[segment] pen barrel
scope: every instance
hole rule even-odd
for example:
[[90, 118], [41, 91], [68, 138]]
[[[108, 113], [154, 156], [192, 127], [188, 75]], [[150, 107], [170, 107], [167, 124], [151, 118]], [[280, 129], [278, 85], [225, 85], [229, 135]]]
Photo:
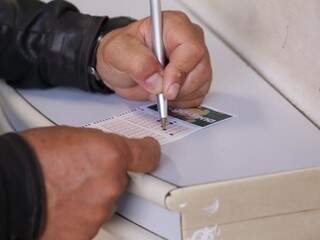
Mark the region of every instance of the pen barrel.
[[165, 58], [166, 60], [165, 54], [163, 40], [163, 21], [161, 4], [161, 0], [150, 0], [150, 10], [151, 14], [152, 30], [152, 37], [153, 51], [161, 65], [164, 67], [165, 65]]
[[[165, 63], [166, 59], [165, 54], [163, 40], [163, 21], [161, 4], [161, 0], [150, 0], [150, 11], [151, 15], [152, 31], [152, 45], [153, 51], [158, 60], [162, 66], [163, 67], [165, 67]], [[165, 129], [168, 115], [168, 106], [167, 99], [165, 98], [163, 93], [161, 93], [157, 95], [157, 101], [159, 116], [162, 121], [164, 120], [165, 126], [161, 126]]]
[[168, 108], [167, 99], [165, 98], [163, 93], [161, 93], [157, 95], [157, 103], [159, 115], [160, 119], [166, 119], [168, 116]]

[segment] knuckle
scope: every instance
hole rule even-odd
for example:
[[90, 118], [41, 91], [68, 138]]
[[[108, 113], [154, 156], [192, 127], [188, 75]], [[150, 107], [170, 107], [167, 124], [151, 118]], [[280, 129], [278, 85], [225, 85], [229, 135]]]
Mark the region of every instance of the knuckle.
[[200, 25], [193, 23], [195, 29], [203, 38], [205, 34], [203, 29]]
[[197, 59], [202, 59], [204, 56], [206, 52], [206, 48], [204, 44], [201, 42], [195, 41], [190, 44], [190, 52], [191, 50], [194, 54], [194, 57]]
[[101, 160], [102, 166], [100, 166], [104, 169], [112, 169], [115, 171], [124, 171], [126, 168], [126, 158], [129, 157], [129, 151], [127, 145], [125, 141], [121, 136], [114, 134], [108, 134], [101, 138], [97, 138], [95, 142], [96, 148], [97, 149], [95, 154], [97, 157], [98, 155]]
[[[114, 46], [121, 46], [123, 47], [127, 46], [128, 42], [132, 39], [132, 36], [130, 34], [123, 32], [120, 33], [122, 34], [118, 34], [114, 36], [112, 40], [114, 41], [110, 42], [110, 44], [113, 44]], [[120, 47], [116, 47], [118, 48]]]
[[172, 11], [171, 13], [173, 18], [184, 21], [189, 21], [189, 18], [187, 14], [181, 11]]
[[110, 170], [114, 172], [118, 172], [125, 171], [125, 170], [127, 167], [127, 165], [125, 161], [124, 160], [123, 154], [117, 151], [113, 151], [115, 152], [109, 153], [108, 161], [104, 166], [106, 170], [110, 171]]
[[125, 156], [128, 150], [128, 147], [124, 138], [116, 134], [110, 134], [109, 136], [110, 140], [108, 142], [112, 150], [112, 151], [115, 155], [116, 156], [120, 158], [123, 157], [124, 154]]
[[121, 167], [122, 164], [120, 164], [124, 158], [125, 155], [124, 152], [120, 151], [118, 146], [116, 146], [112, 148], [108, 153], [110, 161], [109, 160], [110, 165], [114, 166], [115, 168], [116, 166], [116, 169]]

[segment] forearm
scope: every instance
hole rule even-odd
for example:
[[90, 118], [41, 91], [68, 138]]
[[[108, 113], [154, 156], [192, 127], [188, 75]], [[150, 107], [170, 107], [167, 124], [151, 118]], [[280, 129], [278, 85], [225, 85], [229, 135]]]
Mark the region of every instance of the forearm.
[[44, 221], [45, 213], [45, 193], [42, 174], [39, 164], [32, 150], [26, 142], [17, 134], [8, 134], [0, 137], [0, 213], [0, 239], [38, 239]]
[[115, 27], [109, 24], [109, 19], [106, 17], [96, 17], [82, 14], [72, 5], [64, 1], [55, 0], [47, 4], [36, 0], [0, 0], [0, 77], [5, 79], [10, 84], [16, 87], [28, 88], [35, 87], [71, 86], [87, 90], [99, 90], [92, 82], [92, 78], [87, 71], [90, 63], [95, 56], [92, 56], [97, 37], [102, 31], [111, 31]]

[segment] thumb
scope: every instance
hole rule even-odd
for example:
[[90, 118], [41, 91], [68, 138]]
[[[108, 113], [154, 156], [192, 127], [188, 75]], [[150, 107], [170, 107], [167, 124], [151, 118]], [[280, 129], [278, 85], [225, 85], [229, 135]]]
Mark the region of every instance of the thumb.
[[147, 138], [139, 139], [126, 139], [127, 143], [132, 154], [132, 158], [128, 159], [128, 170], [130, 171], [137, 172], [141, 172], [145, 173], [150, 172], [156, 169], [159, 163], [160, 159], [161, 152], [160, 145], [155, 139], [150, 137], [145, 137]]

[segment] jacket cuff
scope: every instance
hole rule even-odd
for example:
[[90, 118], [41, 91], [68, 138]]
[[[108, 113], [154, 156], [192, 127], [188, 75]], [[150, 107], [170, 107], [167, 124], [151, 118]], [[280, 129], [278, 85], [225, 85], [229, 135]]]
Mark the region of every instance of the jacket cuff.
[[0, 173], [2, 185], [6, 188], [0, 190], [0, 192], [5, 196], [1, 199], [6, 199], [4, 204], [6, 207], [5, 213], [1, 212], [1, 218], [4, 218], [8, 239], [38, 239], [41, 233], [42, 228], [44, 224], [46, 204], [45, 201], [45, 191], [44, 182], [40, 165], [34, 153], [25, 140], [17, 134], [13, 133], [9, 133], [0, 137], [0, 144], [1, 148], [0, 155]]

